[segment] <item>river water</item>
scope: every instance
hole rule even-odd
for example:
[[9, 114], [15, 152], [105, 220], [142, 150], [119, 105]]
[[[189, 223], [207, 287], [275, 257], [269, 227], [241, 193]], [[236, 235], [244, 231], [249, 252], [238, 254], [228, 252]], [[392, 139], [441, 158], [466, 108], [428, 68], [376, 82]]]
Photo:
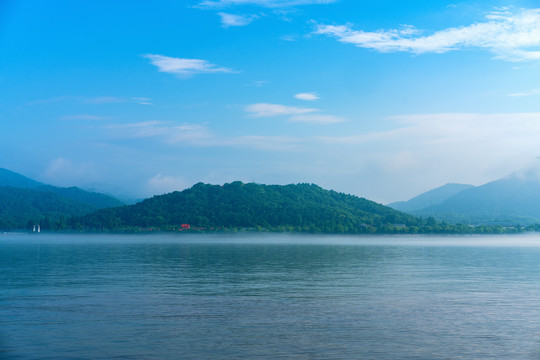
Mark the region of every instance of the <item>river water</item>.
[[540, 235], [439, 237], [435, 236], [384, 237], [293, 235], [276, 234], [202, 235], [108, 235], [4, 234], [0, 237], [0, 359], [497, 359], [540, 359]]

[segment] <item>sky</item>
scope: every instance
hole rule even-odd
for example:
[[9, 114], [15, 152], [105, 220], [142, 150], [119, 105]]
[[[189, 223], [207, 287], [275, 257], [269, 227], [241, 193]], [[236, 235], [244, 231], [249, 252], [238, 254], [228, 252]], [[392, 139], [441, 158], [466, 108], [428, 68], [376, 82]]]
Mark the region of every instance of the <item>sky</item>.
[[188, 188], [199, 182], [221, 184], [238, 180], [267, 184], [313, 183], [322, 187], [384, 203], [406, 199], [447, 183], [484, 184], [532, 164], [540, 154], [540, 2], [523, 0], [429, 1], [385, 0], [230, 0], [120, 1], [0, 0], [0, 166], [40, 181], [59, 186], [77, 186], [127, 199], [141, 198]]

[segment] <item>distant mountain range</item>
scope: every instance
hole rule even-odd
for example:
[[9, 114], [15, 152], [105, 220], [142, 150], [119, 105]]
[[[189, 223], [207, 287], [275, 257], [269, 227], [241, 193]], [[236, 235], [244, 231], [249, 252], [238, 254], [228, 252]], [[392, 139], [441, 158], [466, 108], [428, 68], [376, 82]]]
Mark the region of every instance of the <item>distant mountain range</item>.
[[512, 174], [506, 177], [478, 186], [455, 184], [448, 184], [415, 197], [408, 201], [388, 204], [389, 207], [415, 215], [425, 217], [431, 217], [453, 223], [474, 224], [490, 224], [511, 225], [516, 224], [527, 225], [540, 222], [540, 177], [538, 171], [533, 169], [524, 172]]
[[421, 194], [407, 201], [395, 202], [388, 204], [391, 208], [409, 213], [427, 208], [431, 206], [440, 204], [449, 198], [465, 190], [473, 188], [475, 186], [470, 185], [450, 183], [440, 187]]
[[0, 168], [0, 229], [20, 229], [28, 227], [30, 223], [40, 224], [45, 229], [65, 226], [67, 219], [76, 216], [81, 216], [103, 208], [122, 206], [122, 202], [110, 196], [85, 190], [75, 187], [62, 188], [49, 185], [39, 182], [9, 170]]
[[[501, 227], [488, 227], [492, 225], [527, 225], [540, 222], [540, 176], [535, 172], [517, 174], [480, 186], [449, 184], [420, 195], [406, 202], [399, 202], [385, 206], [363, 198], [323, 189], [313, 184], [267, 185], [237, 182], [222, 185], [197, 184], [188, 189], [150, 198], [133, 205], [125, 205], [120, 201], [104, 194], [86, 191], [76, 187], [63, 188], [44, 184], [0, 167], [0, 230], [29, 229], [38, 223], [42, 230], [113, 231], [138, 231], [142, 229], [179, 230], [184, 225], [191, 229], [251, 229], [261, 231], [290, 231], [328, 233], [457, 233], [514, 231]], [[472, 227], [467, 225], [483, 225], [480, 227]]]

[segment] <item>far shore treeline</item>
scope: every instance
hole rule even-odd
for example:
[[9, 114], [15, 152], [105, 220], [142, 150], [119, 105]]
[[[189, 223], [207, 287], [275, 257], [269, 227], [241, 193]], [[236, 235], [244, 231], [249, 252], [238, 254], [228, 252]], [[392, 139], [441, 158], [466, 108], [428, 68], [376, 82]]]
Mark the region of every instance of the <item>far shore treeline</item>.
[[102, 208], [90, 211], [88, 207], [81, 209], [74, 207], [73, 203], [63, 203], [60, 197], [52, 196], [55, 207], [54, 211], [35, 212], [26, 218], [19, 213], [18, 217], [9, 216], [10, 206], [23, 211], [25, 206], [38, 203], [42, 206], [49, 200], [42, 198], [49, 195], [38, 194], [39, 199], [27, 199], [37, 195], [26, 191], [11, 192], [5, 187], [0, 187], [0, 195], [10, 199], [0, 204], [0, 230], [23, 230], [32, 231], [37, 224], [42, 231], [87, 232], [204, 232], [257, 231], [350, 234], [420, 234], [441, 233], [448, 234], [513, 233], [530, 230], [537, 230], [536, 226], [523, 227], [519, 225], [511, 226], [489, 225], [474, 226], [441, 222], [431, 217], [423, 218], [404, 213], [366, 199], [325, 189], [313, 184], [266, 185], [236, 181], [222, 186], [199, 183], [188, 189], [150, 198], [135, 204]]

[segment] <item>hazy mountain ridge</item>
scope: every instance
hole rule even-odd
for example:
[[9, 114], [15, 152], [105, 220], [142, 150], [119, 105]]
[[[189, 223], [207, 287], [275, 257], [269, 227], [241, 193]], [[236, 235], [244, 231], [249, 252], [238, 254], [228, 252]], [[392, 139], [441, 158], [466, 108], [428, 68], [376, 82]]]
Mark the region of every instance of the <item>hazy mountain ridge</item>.
[[[437, 219], [454, 223], [475, 224], [495, 224], [510, 225], [514, 224], [527, 225], [540, 222], [540, 178], [534, 170], [512, 174], [503, 178], [479, 186], [467, 188], [451, 196], [439, 203], [419, 209], [407, 210], [407, 213], [425, 217], [431, 216]], [[411, 202], [420, 197], [427, 197], [431, 191], [420, 195], [410, 200]]]
[[[175, 230], [185, 224], [201, 229], [211, 228], [230, 229], [246, 228], [259, 230], [334, 233], [449, 233], [500, 232], [501, 228], [475, 228], [438, 223], [435, 219], [453, 223], [470, 224], [530, 224], [540, 222], [540, 180], [530, 176], [517, 176], [509, 177], [477, 187], [459, 184], [450, 184], [421, 195], [411, 200], [413, 206], [425, 201], [442, 201], [438, 204], [406, 213], [360, 197], [323, 189], [313, 184], [267, 185], [237, 182], [221, 185], [212, 185], [199, 183], [188, 189], [150, 198], [133, 205], [124, 205], [119, 201], [106, 195], [85, 191], [76, 187], [60, 188], [41, 183], [4, 169], [0, 169], [0, 229], [18, 229], [27, 228], [32, 224], [41, 224], [43, 229], [64, 230], [80, 230], [119, 231], [148, 228]], [[7, 186], [3, 184], [17, 185], [22, 187]]]
[[450, 183], [434, 189], [421, 194], [407, 201], [401, 201], [388, 204], [388, 206], [400, 211], [411, 212], [419, 210], [440, 204], [449, 198], [465, 190], [473, 188], [475, 186], [466, 184]]
[[[26, 228], [29, 222], [45, 225], [43, 228], [54, 227], [57, 222], [64, 222], [69, 218], [81, 216], [103, 208], [124, 205], [120, 201], [104, 194], [86, 191], [76, 187], [63, 188], [45, 184], [6, 169], [0, 169], [0, 229], [19, 229]], [[58, 223], [62, 227], [65, 223]]]
[[45, 184], [34, 180], [22, 175], [12, 171], [6, 169], [0, 168], [0, 186], [7, 186], [17, 188], [21, 188], [30, 189], [35, 188], [41, 186], [45, 186]]

